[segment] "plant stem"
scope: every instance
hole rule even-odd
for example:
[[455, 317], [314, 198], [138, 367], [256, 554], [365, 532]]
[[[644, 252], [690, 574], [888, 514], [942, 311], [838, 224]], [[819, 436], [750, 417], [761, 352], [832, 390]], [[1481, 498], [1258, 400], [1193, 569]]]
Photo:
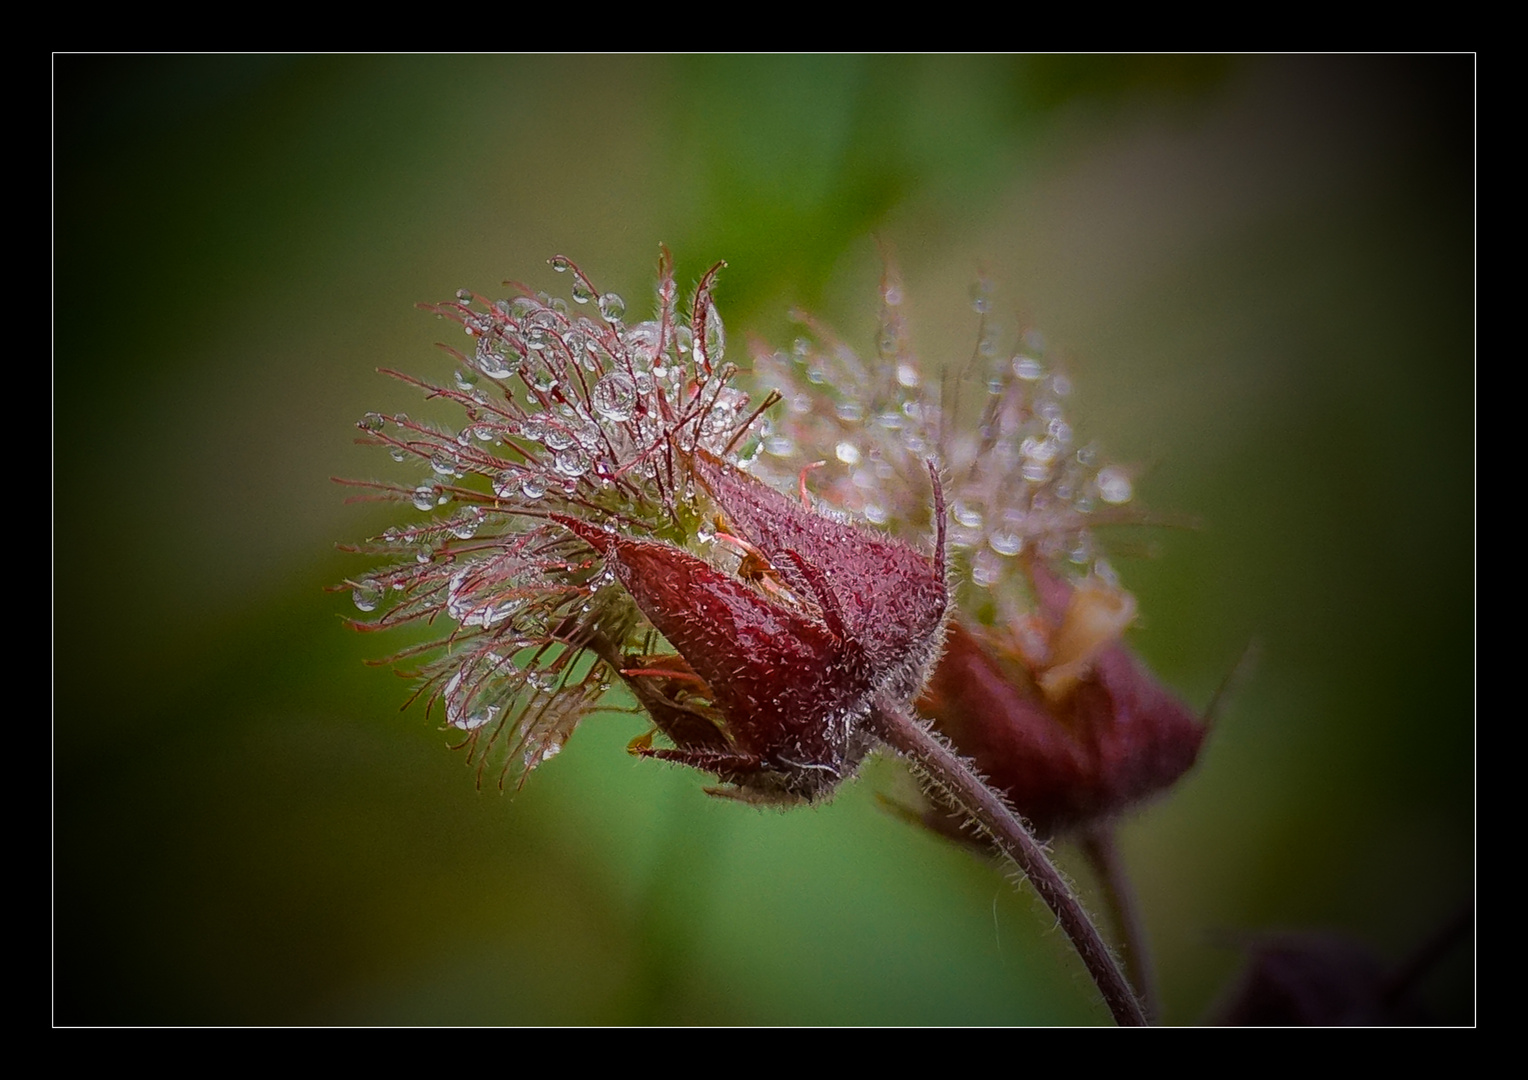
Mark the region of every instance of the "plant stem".
[[1160, 1002], [1149, 944], [1138, 901], [1116, 841], [1113, 826], [1106, 824], [1086, 831], [1082, 837], [1082, 848], [1097, 875], [1121, 942], [1127, 972], [1136, 989], [1148, 1018], [1154, 1023], [1160, 1020]]
[[1004, 799], [978, 776], [970, 764], [891, 696], [881, 694], [872, 709], [871, 722], [877, 735], [911, 762], [953, 808], [968, 815], [1019, 868], [1046, 903], [1073, 944], [1118, 1024], [1125, 1026], [1146, 1026], [1147, 1018], [1140, 1001], [1078, 899], [1035, 838]]

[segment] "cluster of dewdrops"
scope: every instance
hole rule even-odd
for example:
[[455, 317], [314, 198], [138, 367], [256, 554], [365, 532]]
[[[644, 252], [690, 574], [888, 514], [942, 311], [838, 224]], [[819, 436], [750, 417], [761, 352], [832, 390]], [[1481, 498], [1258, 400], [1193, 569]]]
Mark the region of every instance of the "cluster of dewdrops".
[[[488, 302], [463, 289], [456, 301], [429, 309], [460, 324], [474, 345], [469, 353], [451, 349], [458, 362], [451, 385], [414, 380], [429, 396], [453, 401], [464, 409], [465, 421], [456, 429], [397, 415], [366, 414], [359, 427], [398, 461], [416, 460], [428, 465], [428, 477], [412, 487], [388, 489], [422, 512], [439, 515], [422, 526], [389, 529], [382, 540], [408, 548], [418, 563], [432, 562], [441, 542], [472, 540], [491, 518], [505, 524], [516, 509], [573, 512], [587, 518], [592, 509], [660, 531], [682, 528], [688, 484], [672, 453], [703, 448], [719, 454], [734, 441], [745, 421], [746, 393], [729, 384], [736, 369], [724, 362], [725, 332], [705, 284], [697, 297], [694, 317], [676, 318], [672, 271], [659, 282], [659, 318], [626, 326], [624, 300], [614, 292], [598, 293], [571, 261], [558, 256], [551, 264], [559, 272], [573, 272], [572, 304], [594, 304], [600, 321], [574, 314], [567, 301], [541, 293]], [[357, 588], [356, 603], [364, 612], [375, 608], [380, 598], [371, 588]]]
[[986, 288], [978, 286], [972, 303], [981, 321], [974, 353], [950, 361], [943, 372], [925, 369], [911, 349], [901, 311], [903, 287], [890, 273], [882, 288], [882, 314], [876, 361], [868, 362], [806, 317], [801, 317], [813, 335], [798, 338], [790, 350], [756, 358], [763, 377], [785, 393], [785, 411], [765, 432], [754, 471], [784, 483], [799, 474], [821, 500], [912, 539], [928, 533], [930, 494], [920, 475], [927, 458], [940, 462], [950, 514], [948, 538], [962, 584], [984, 592], [1020, 579], [1017, 557], [1027, 552], [1112, 579], [1112, 572], [1095, 545], [1091, 527], [1133, 499], [1131, 474], [1102, 460], [1095, 445], [1080, 441], [1064, 409], [1072, 387], [1068, 377], [1047, 362], [1044, 338], [1033, 332], [1006, 346], [1002, 328], [987, 318], [990, 302]]
[[671, 261], [666, 252], [660, 269], [657, 318], [627, 325], [625, 301], [615, 292], [598, 292], [579, 268], [561, 256], [550, 261], [556, 272], [572, 274], [571, 301], [537, 292], [492, 302], [463, 289], [454, 301], [426, 308], [461, 325], [471, 345], [464, 350], [446, 347], [457, 362], [452, 380], [442, 384], [396, 375], [462, 410], [460, 425], [448, 426], [399, 415], [367, 414], [359, 424], [365, 441], [386, 446], [394, 460], [419, 462], [425, 478], [411, 485], [384, 483], [366, 485], [428, 516], [390, 529], [364, 550], [399, 560], [351, 583], [353, 602], [363, 614], [386, 609], [368, 625], [382, 627], [446, 616], [458, 625], [445, 654], [423, 667], [430, 694], [444, 699], [449, 724], [470, 731], [525, 711], [524, 697], [561, 688], [567, 672], [540, 670], [523, 650], [544, 649], [560, 620], [609, 607], [620, 592], [612, 576], [567, 553], [578, 548], [545, 514], [560, 512], [687, 544], [704, 526], [687, 470], [675, 455], [701, 448], [720, 455], [745, 439], [747, 395], [730, 384], [736, 369], [724, 361], [725, 335], [709, 291], [718, 266], [703, 278], [690, 305], [681, 312]]

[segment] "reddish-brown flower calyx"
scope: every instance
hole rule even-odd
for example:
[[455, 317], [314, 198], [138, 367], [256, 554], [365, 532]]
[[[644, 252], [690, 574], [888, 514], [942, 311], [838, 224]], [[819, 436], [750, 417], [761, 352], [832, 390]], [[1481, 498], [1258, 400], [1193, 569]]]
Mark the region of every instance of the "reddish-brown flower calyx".
[[1105, 819], [1170, 786], [1194, 764], [1206, 731], [1204, 724], [1150, 674], [1118, 637], [1134, 612], [1126, 594], [1096, 583], [1071, 586], [1036, 561], [1026, 567], [1041, 609], [1019, 635], [1006, 639], [956, 623], [949, 632], [945, 653], [930, 680], [919, 707], [1044, 836]]
[[823, 618], [858, 650], [877, 673], [877, 687], [907, 698], [921, 689], [941, 642], [949, 600], [944, 564], [942, 495], [935, 475], [936, 549], [933, 559], [899, 541], [810, 510], [704, 450], [693, 456], [694, 473], [739, 535], [746, 537], [773, 565], [785, 583], [800, 595], [819, 598]]
[[656, 668], [636, 657], [619, 661], [626, 680], [673, 748], [654, 748], [639, 739], [634, 752], [711, 771], [738, 794], [769, 801], [823, 798], [856, 769], [875, 742], [863, 725], [875, 696], [889, 691], [908, 699], [921, 687], [927, 666], [938, 651], [947, 604], [941, 551], [932, 559], [897, 541], [821, 516], [708, 453], [697, 452], [691, 461], [694, 474], [754, 563], [763, 558], [772, 588], [760, 587], [667, 543], [618, 535], [569, 516], [552, 517], [598, 551], [644, 615], [678, 652], [685, 665]]

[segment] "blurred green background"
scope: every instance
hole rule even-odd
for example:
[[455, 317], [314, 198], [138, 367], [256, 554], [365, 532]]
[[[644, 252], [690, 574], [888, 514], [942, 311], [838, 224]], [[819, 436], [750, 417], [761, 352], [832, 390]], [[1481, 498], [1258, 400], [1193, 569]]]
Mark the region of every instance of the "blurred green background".
[[[643, 311], [660, 241], [674, 248], [685, 283], [725, 257], [719, 301], [737, 354], [750, 335], [787, 343], [786, 309], [804, 304], [858, 343], [873, 340], [880, 238], [899, 254], [918, 338], [931, 365], [966, 356], [976, 335], [968, 288], [980, 272], [998, 282], [997, 312], [1042, 328], [1075, 374], [1074, 423], [1142, 473], [1140, 502], [1201, 526], [1149, 535], [1150, 557], [1117, 561], [1145, 616], [1131, 639], [1168, 683], [1201, 708], [1250, 643], [1259, 659], [1227, 704], [1195, 774], [1122, 831], [1158, 951], [1170, 1022], [1196, 1021], [1240, 962], [1229, 942], [1244, 931], [1298, 927], [1342, 931], [1397, 962], [1472, 897], [1474, 874], [1474, 68], [1472, 58], [60, 57], [54, 61], [54, 1019], [64, 1024], [301, 1023], [1098, 1023], [1108, 1018], [1047, 914], [995, 869], [883, 813], [875, 796], [902, 782], [887, 762], [824, 808], [777, 814], [706, 798], [700, 776], [626, 756], [636, 717], [597, 718], [513, 798], [483, 791], [394, 675], [361, 664], [402, 644], [346, 632], [349, 596], [323, 591], [365, 565], [333, 545], [375, 534], [409, 509], [348, 504], [330, 476], [404, 479], [406, 469], [351, 441], [363, 410], [429, 412], [380, 365], [447, 379], [446, 328], [412, 306], [511, 279], [565, 291], [545, 260], [560, 252]], [[1473, 947], [1462, 946], [1425, 985], [1439, 1020], [1473, 1017]]]

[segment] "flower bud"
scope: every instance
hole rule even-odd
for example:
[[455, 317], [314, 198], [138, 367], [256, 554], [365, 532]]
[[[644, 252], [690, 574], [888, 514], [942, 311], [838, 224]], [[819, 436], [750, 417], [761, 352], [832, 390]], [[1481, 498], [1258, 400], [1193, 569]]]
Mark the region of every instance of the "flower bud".
[[782, 583], [767, 591], [670, 544], [618, 535], [567, 515], [552, 518], [596, 549], [651, 625], [679, 652], [684, 667], [622, 664], [622, 674], [673, 748], [652, 749], [650, 739], [637, 741], [634, 752], [711, 771], [736, 794], [764, 801], [814, 800], [826, 796], [857, 768], [875, 742], [863, 726], [875, 696], [889, 692], [907, 699], [918, 690], [939, 643], [947, 601], [941, 565], [906, 545], [816, 514], [715, 456], [698, 451], [691, 460], [697, 482], [712, 496], [729, 530], [746, 538], [751, 560], [764, 560], [756, 575]]
[[1037, 561], [1026, 568], [1040, 610], [1021, 628], [1024, 634], [976, 630], [958, 622], [951, 627], [944, 656], [932, 675], [920, 707], [1041, 834], [1050, 835], [1110, 817], [1169, 787], [1193, 765], [1206, 732], [1203, 723], [1162, 686], [1118, 638], [1135, 607], [1128, 595], [1097, 582], [1069, 585]]
[[[714, 456], [700, 451], [694, 458], [694, 473], [736, 531], [754, 543], [796, 593], [818, 598], [824, 618], [874, 669], [876, 687], [905, 699], [917, 693], [940, 646], [949, 601], [941, 540], [932, 559], [900, 541], [815, 512]], [[936, 506], [942, 498], [936, 487]]]

